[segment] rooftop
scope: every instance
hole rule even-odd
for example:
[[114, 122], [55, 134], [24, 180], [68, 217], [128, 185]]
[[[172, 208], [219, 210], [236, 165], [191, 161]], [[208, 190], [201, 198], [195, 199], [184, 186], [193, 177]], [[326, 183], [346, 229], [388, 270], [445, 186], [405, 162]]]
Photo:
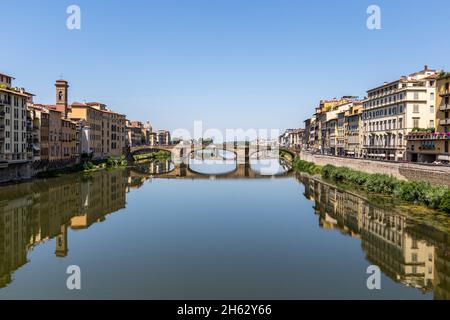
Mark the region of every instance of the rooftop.
[[11, 79], [15, 79], [15, 78], [6, 74], [2, 73], [0, 73], [0, 76], [3, 76]]

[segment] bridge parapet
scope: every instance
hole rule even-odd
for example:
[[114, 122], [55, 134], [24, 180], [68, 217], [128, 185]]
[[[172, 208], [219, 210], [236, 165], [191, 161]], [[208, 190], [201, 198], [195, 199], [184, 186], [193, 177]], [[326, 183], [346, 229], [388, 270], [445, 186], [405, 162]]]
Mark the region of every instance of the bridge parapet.
[[[138, 146], [130, 148], [129, 153], [131, 156], [137, 154], [145, 152], [156, 152], [162, 150], [171, 152], [172, 156], [172, 160], [175, 165], [185, 164], [189, 165], [189, 159], [191, 154], [202, 150], [218, 150], [230, 152], [235, 155], [237, 164], [242, 165], [249, 163], [251, 156], [258, 152], [270, 150], [274, 150], [273, 146], [261, 145], [243, 144], [235, 143], [213, 144], [206, 146], [200, 144], [184, 143], [182, 142], [176, 145], [169, 145], [165, 146], [161, 145], [153, 146]], [[286, 150], [294, 155], [296, 154], [290, 150]]]

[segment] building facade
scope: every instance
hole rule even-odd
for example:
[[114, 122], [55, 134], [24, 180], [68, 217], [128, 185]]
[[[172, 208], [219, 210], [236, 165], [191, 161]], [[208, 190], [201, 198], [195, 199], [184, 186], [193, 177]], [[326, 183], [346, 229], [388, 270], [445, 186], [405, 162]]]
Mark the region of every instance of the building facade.
[[142, 122], [138, 121], [128, 121], [127, 119], [126, 127], [126, 131], [127, 133], [129, 146], [132, 147], [140, 146], [145, 144], [145, 137], [143, 133], [144, 129]]
[[156, 133], [156, 144], [159, 145], [165, 146], [166, 145], [170, 145], [171, 143], [171, 135], [169, 131], [165, 130], [158, 130]]
[[119, 114], [108, 109], [104, 104], [95, 102], [89, 103], [84, 103], [74, 102], [70, 107], [68, 115], [70, 119], [76, 123], [82, 122], [82, 124], [77, 124], [79, 128], [84, 128], [84, 135], [79, 134], [80, 138], [89, 140], [81, 144], [85, 147], [89, 145], [90, 155], [93, 159], [104, 159], [113, 156], [120, 156], [124, 154], [126, 150], [125, 137], [126, 132], [125, 127], [125, 115]]
[[27, 103], [29, 96], [24, 89], [12, 87], [12, 82], [14, 78], [4, 74], [0, 74], [0, 162], [7, 163], [14, 163], [27, 162], [28, 160], [27, 146], [28, 142], [27, 137]]
[[345, 114], [345, 140], [344, 142], [345, 156], [359, 158], [362, 156], [362, 139], [363, 135], [362, 128], [362, 103], [354, 103]]
[[363, 129], [364, 133], [363, 144], [363, 154], [366, 158], [382, 160], [406, 160], [406, 138], [408, 134], [416, 128], [435, 128], [436, 84], [437, 72], [425, 66], [424, 70], [417, 72], [406, 77], [404, 76], [394, 82], [386, 83], [368, 91], [368, 99], [364, 102], [363, 121]]
[[409, 134], [407, 137], [407, 156], [409, 161], [416, 162], [431, 163], [437, 161], [446, 163], [450, 162], [449, 144], [450, 140], [450, 118], [449, 114], [450, 110], [450, 74], [446, 73], [441, 73], [436, 81], [436, 126], [435, 130], [418, 130]]

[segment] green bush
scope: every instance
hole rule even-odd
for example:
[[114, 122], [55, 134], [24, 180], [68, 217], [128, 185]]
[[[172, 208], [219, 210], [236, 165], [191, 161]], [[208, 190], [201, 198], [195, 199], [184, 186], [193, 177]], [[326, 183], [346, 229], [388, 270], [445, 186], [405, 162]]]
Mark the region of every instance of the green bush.
[[109, 167], [126, 166], [127, 164], [127, 162], [124, 156], [119, 156], [121, 157], [109, 157], [106, 164]]
[[418, 182], [416, 181], [408, 182], [399, 182], [394, 194], [401, 199], [410, 202], [417, 204], [427, 204], [427, 193], [431, 191], [432, 188], [430, 184], [426, 182]]
[[301, 160], [300, 158], [296, 157], [293, 162], [292, 167], [295, 171], [308, 173], [312, 175], [319, 174], [322, 172], [322, 167], [318, 166], [313, 163]]
[[392, 194], [394, 191], [398, 182], [398, 180], [397, 180], [391, 176], [384, 174], [370, 174], [364, 184], [364, 189], [369, 192], [384, 194]]
[[96, 167], [95, 166], [92, 162], [89, 162], [91, 161], [87, 162], [83, 165], [85, 171], [86, 170], [92, 170]]
[[426, 205], [431, 208], [434, 209], [439, 209], [439, 208], [445, 197], [447, 192], [448, 192], [447, 188], [437, 187], [432, 187], [427, 191], [425, 193], [425, 197]]
[[450, 189], [447, 188], [447, 189], [444, 194], [439, 205], [439, 209], [447, 213], [450, 213]]

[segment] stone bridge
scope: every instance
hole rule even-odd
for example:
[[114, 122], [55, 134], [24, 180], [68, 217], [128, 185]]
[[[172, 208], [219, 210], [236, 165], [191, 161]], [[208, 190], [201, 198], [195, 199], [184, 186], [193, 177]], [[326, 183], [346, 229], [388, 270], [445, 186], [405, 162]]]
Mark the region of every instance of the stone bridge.
[[[188, 165], [191, 155], [203, 150], [210, 150], [213, 152], [221, 151], [230, 152], [235, 155], [235, 159], [238, 165], [244, 165], [249, 163], [249, 159], [255, 154], [265, 151], [269, 151], [276, 150], [276, 148], [265, 145], [259, 145], [236, 143], [213, 144], [205, 146], [204, 145], [185, 143], [182, 142], [176, 145], [164, 146], [139, 146], [130, 148], [129, 153], [129, 159], [132, 159], [133, 155], [141, 154], [151, 152], [157, 152], [162, 150], [171, 152], [172, 156], [172, 160], [175, 165], [179, 165], [184, 164]], [[298, 155], [296, 151], [288, 149], [279, 149], [281, 151], [289, 152], [292, 156]]]

